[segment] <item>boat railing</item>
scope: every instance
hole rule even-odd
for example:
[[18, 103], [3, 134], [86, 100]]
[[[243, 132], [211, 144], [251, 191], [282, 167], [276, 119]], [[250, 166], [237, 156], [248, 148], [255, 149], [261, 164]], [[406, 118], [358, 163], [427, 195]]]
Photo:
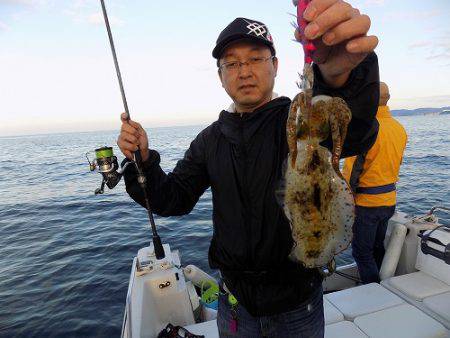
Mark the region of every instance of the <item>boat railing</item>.
[[450, 208], [442, 206], [433, 206], [428, 213], [425, 214], [420, 216], [416, 216], [412, 218], [412, 222], [414, 223], [421, 222], [433, 223], [438, 224], [439, 220], [437, 216], [435, 215], [435, 211], [443, 211], [449, 213], [450, 213]]
[[450, 208], [442, 206], [435, 206], [431, 208], [428, 214], [431, 215], [436, 211], [436, 210], [445, 211], [449, 213], [450, 213]]

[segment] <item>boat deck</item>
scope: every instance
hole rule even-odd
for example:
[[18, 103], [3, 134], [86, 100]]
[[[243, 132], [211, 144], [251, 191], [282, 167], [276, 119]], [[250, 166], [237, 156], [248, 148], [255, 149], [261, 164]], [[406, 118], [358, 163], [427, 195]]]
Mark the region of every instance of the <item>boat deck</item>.
[[[379, 284], [373, 283], [327, 294], [324, 298], [325, 330], [325, 338], [365, 338], [369, 337], [378, 338], [450, 338], [450, 328], [440, 321], [426, 313], [420, 308]], [[186, 327], [191, 333], [203, 335], [207, 338], [214, 338], [219, 337], [215, 319], [207, 322], [191, 325]], [[447, 317], [447, 324], [450, 319], [450, 302], [445, 302], [443, 312]]]
[[[387, 245], [387, 252], [393, 247], [395, 249], [385, 256], [387, 269], [382, 270], [382, 282], [356, 286], [357, 271], [355, 263], [337, 268], [341, 273], [336, 273], [324, 280], [324, 300], [325, 338], [450, 338], [450, 260], [448, 248], [450, 244], [450, 229], [435, 222], [395, 217], [391, 219], [388, 243], [397, 244], [392, 246]], [[212, 278], [197, 268], [197, 272], [182, 271], [178, 250], [171, 251], [169, 245], [164, 244], [166, 258], [160, 261], [156, 260], [152, 246], [142, 248], [133, 262], [127, 298], [122, 337], [156, 337], [168, 322], [185, 327], [190, 332], [210, 338], [219, 337], [217, 325], [213, 315], [201, 323], [193, 324], [200, 308], [200, 299], [192, 283]], [[141, 261], [139, 272], [137, 268], [137, 260]], [[402, 232], [396, 230], [407, 227]], [[185, 273], [189, 280], [185, 280]]]

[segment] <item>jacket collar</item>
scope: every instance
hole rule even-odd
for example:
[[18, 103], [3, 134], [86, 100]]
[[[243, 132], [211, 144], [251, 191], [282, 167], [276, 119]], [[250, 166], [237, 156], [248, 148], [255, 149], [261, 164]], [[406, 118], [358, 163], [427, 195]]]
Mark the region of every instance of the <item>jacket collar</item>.
[[389, 107], [390, 106], [379, 106], [378, 109], [376, 116], [378, 118], [386, 118], [391, 117], [391, 113]]
[[[225, 111], [227, 111], [231, 113], [235, 113], [236, 111], [235, 105], [234, 102], [230, 104], [228, 108], [225, 109]], [[273, 100], [279, 97], [278, 93], [272, 92], [272, 96], [271, 100]]]
[[220, 114], [218, 121], [219, 128], [223, 135], [232, 143], [237, 144], [250, 141], [260, 130], [264, 129], [264, 126], [269, 123], [273, 123], [273, 120], [279, 116], [278, 114], [287, 111], [291, 102], [289, 98], [281, 96], [276, 98], [253, 111], [254, 112], [242, 114], [232, 113], [224, 109]]

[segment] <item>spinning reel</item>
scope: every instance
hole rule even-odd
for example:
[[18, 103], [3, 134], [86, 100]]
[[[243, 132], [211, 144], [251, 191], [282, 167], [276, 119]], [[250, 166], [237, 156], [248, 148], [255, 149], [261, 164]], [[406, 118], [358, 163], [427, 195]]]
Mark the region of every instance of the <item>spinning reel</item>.
[[120, 168], [118, 163], [117, 158], [113, 153], [113, 148], [105, 146], [101, 148], [95, 149], [95, 154], [96, 158], [91, 162], [87, 155], [93, 151], [86, 153], [86, 157], [89, 163], [90, 171], [94, 171], [97, 169], [100, 174], [101, 172], [103, 179], [100, 188], [95, 189], [95, 195], [104, 193], [105, 183], [109, 189], [113, 189], [117, 185], [121, 178], [126, 168], [131, 162], [126, 162], [123, 168]]

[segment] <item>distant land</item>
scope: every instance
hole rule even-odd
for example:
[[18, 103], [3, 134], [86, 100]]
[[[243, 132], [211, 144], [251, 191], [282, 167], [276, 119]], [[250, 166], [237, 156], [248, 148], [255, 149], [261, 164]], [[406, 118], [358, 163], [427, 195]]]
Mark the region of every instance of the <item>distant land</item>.
[[403, 109], [395, 110], [391, 110], [392, 115], [395, 116], [404, 116], [425, 115], [450, 115], [450, 108], [448, 105], [447, 107], [435, 108], [420, 108], [411, 110]]

